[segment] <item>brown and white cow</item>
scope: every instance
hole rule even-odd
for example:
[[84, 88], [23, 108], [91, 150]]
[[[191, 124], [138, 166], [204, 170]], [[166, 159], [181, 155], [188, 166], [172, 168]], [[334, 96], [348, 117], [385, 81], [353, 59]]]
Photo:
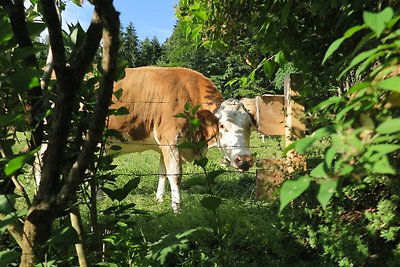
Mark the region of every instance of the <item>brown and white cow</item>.
[[114, 92], [122, 88], [122, 96], [118, 99], [114, 98], [111, 108], [116, 109], [126, 107], [129, 111], [128, 115], [110, 116], [108, 128], [120, 131], [122, 135], [119, 139], [110, 140], [109, 146], [119, 146], [119, 150], [109, 151], [118, 155], [152, 149], [161, 154], [160, 163], [161, 175], [159, 181], [156, 197], [159, 202], [163, 201], [165, 193], [166, 178], [169, 182], [172, 196], [172, 207], [175, 212], [179, 211], [181, 202], [179, 188], [182, 171], [181, 167], [182, 161], [191, 161], [197, 157], [203, 156], [203, 151], [197, 151], [179, 148], [177, 145], [188, 141], [189, 136], [187, 120], [173, 116], [184, 111], [184, 107], [187, 102], [192, 106], [201, 105], [195, 116], [203, 123], [200, 129], [194, 134], [196, 141], [208, 140], [208, 147], [218, 146], [232, 166], [241, 171], [247, 171], [253, 164], [253, 158], [249, 149], [249, 141], [252, 122], [248, 113], [240, 101], [232, 99], [224, 100], [221, 94], [211, 81], [198, 72], [185, 68], [140, 67], [141, 68], [126, 68], [125, 77], [114, 85]]

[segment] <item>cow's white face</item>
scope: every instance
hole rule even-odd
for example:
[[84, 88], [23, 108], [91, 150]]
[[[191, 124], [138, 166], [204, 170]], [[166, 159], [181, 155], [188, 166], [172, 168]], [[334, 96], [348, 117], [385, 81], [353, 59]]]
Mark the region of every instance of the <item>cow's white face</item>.
[[224, 154], [224, 156], [230, 163], [233, 167], [241, 171], [247, 171], [253, 164], [253, 158], [249, 149], [249, 145], [252, 123], [250, 116], [240, 101], [233, 99], [228, 99], [222, 103], [220, 107], [215, 114], [218, 119], [219, 123], [218, 146]]

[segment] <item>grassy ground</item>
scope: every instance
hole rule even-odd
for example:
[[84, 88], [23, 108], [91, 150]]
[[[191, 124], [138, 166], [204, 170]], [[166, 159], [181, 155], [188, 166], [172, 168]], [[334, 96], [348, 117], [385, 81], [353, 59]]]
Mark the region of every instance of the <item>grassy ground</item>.
[[[240, 173], [220, 165], [222, 155], [218, 149], [211, 149], [206, 156], [210, 159], [206, 171], [222, 169], [227, 171], [216, 178], [211, 187], [213, 195], [223, 200], [215, 213], [203, 207], [200, 202], [206, 197], [210, 196], [209, 186], [201, 169], [191, 163], [184, 164], [181, 191], [183, 210], [179, 215], [172, 212], [170, 193], [168, 189], [164, 203], [159, 204], [155, 200], [159, 169], [159, 155], [151, 151], [138, 154], [130, 154], [115, 158], [113, 162], [117, 167], [111, 172], [116, 175], [115, 187], [121, 188], [128, 180], [140, 177], [139, 186], [134, 190], [121, 202], [113, 201], [107, 196], [100, 197], [98, 205], [98, 217], [101, 229], [107, 241], [105, 261], [117, 263], [117, 266], [283, 266], [288, 266], [294, 261], [300, 266], [306, 266], [311, 262], [303, 259], [304, 255], [302, 247], [295, 243], [287, 241], [291, 239], [279, 223], [278, 206], [276, 201], [259, 201], [255, 200], [256, 180], [256, 166], [245, 173]], [[251, 144], [256, 160], [268, 158], [278, 158], [282, 156], [283, 141], [281, 137], [269, 137], [263, 142], [257, 134], [253, 134]], [[85, 228], [89, 230], [89, 212], [86, 205], [81, 205], [81, 213]], [[28, 193], [33, 194], [32, 177], [27, 175], [20, 179], [27, 185]], [[184, 238], [179, 235], [192, 229], [198, 230]], [[89, 253], [92, 262], [97, 261], [96, 256]], [[105, 187], [114, 188], [110, 183]], [[308, 264], [301, 264], [304, 260]]]
[[[116, 184], [121, 186], [134, 177], [140, 177], [140, 182], [138, 186], [127, 198], [123, 203], [136, 203], [135, 208], [144, 213], [127, 216], [133, 225], [122, 236], [111, 234], [122, 243], [149, 244], [156, 242], [166, 235], [173, 236], [175, 241], [177, 234], [200, 227], [213, 228], [213, 233], [204, 233], [190, 238], [190, 244], [196, 249], [177, 247], [172, 248], [168, 258], [171, 265], [198, 266], [264, 266], [268, 265], [283, 266], [293, 260], [297, 253], [288, 254], [287, 250], [288, 246], [285, 241], [287, 237], [276, 223], [278, 215], [278, 206], [276, 202], [270, 201], [257, 201], [255, 197], [256, 175], [256, 166], [246, 173], [239, 173], [219, 165], [222, 155], [217, 149], [211, 149], [206, 156], [209, 158], [208, 171], [226, 168], [227, 172], [217, 177], [212, 187], [213, 194], [221, 198], [222, 202], [216, 213], [207, 210], [200, 204], [201, 200], [209, 195], [208, 185], [200, 168], [190, 163], [183, 165], [184, 174], [181, 186], [181, 191], [183, 210], [181, 214], [173, 214], [171, 208], [171, 202], [169, 190], [164, 202], [160, 204], [155, 201], [155, 195], [158, 179], [159, 154], [150, 151], [139, 154], [124, 155], [113, 160], [118, 167], [112, 172], [118, 175]], [[251, 143], [257, 159], [274, 158], [281, 157], [282, 138], [278, 137], [267, 138], [263, 143], [258, 135], [253, 135]], [[159, 249], [155, 252], [146, 247], [130, 252], [131, 258], [122, 260], [122, 262], [137, 262], [144, 259], [143, 251], [147, 250], [147, 256], [154, 256], [152, 260], [146, 263], [153, 266], [161, 260], [156, 256], [163, 250], [161, 245]], [[106, 197], [100, 205], [100, 210], [110, 207], [113, 203]], [[105, 224], [110, 223], [109, 218], [100, 216]], [[122, 257], [127, 254], [120, 255], [113, 253], [110, 257]], [[297, 251], [301, 251], [296, 244], [291, 244]], [[127, 246], [127, 251], [133, 247]], [[164, 246], [172, 245], [167, 242]], [[136, 266], [141, 266], [142, 262]]]
[[[121, 185], [133, 177], [140, 177], [140, 183], [135, 193], [131, 195], [129, 199], [137, 204], [137, 208], [143, 209], [149, 211], [155, 211], [166, 208], [170, 208], [170, 195], [168, 191], [165, 201], [162, 205], [158, 205], [155, 201], [155, 194], [158, 182], [159, 164], [159, 154], [152, 151], [147, 151], [140, 154], [133, 153], [121, 156], [115, 159], [113, 163], [118, 167], [112, 172], [118, 175], [117, 184]], [[255, 196], [255, 183], [256, 167], [251, 168], [247, 173], [239, 173], [230, 168], [222, 167], [220, 164], [222, 157], [221, 151], [213, 147], [208, 153], [209, 162], [207, 166], [208, 171], [220, 169], [226, 170], [226, 172], [218, 177], [213, 188], [214, 193], [219, 196], [226, 197], [230, 199], [253, 200]], [[198, 202], [198, 196], [207, 193], [207, 185], [201, 168], [190, 163], [183, 164], [183, 177], [181, 186], [182, 192], [182, 201], [185, 206], [192, 206], [193, 202]], [[281, 137], [276, 137], [266, 138], [264, 143], [258, 135], [254, 134], [251, 141], [252, 151], [256, 156], [256, 160], [267, 158], [276, 158], [281, 157]]]

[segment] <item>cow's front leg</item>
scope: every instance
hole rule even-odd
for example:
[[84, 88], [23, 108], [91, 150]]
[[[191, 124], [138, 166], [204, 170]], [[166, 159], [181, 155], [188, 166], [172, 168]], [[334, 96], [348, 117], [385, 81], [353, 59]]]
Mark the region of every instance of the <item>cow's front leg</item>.
[[180, 212], [181, 208], [181, 200], [179, 187], [181, 180], [181, 163], [179, 151], [175, 146], [169, 146], [162, 149], [165, 167], [166, 171], [166, 175], [168, 179], [170, 185], [172, 202], [172, 208], [175, 213]]
[[166, 182], [167, 178], [166, 173], [166, 169], [163, 156], [161, 154], [160, 161], [160, 174], [159, 181], [157, 189], [156, 198], [157, 202], [161, 203], [164, 201]]

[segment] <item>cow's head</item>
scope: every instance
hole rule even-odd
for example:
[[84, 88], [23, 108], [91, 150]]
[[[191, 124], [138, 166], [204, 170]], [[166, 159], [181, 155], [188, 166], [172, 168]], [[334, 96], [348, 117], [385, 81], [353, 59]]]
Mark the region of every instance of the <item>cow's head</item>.
[[252, 120], [249, 114], [240, 101], [233, 99], [228, 99], [223, 102], [215, 114], [218, 119], [219, 131], [217, 138], [217, 142], [219, 147], [223, 153], [225, 158], [230, 162], [231, 166], [241, 171], [247, 171], [253, 164], [253, 157], [249, 149], [249, 143], [252, 125]]

